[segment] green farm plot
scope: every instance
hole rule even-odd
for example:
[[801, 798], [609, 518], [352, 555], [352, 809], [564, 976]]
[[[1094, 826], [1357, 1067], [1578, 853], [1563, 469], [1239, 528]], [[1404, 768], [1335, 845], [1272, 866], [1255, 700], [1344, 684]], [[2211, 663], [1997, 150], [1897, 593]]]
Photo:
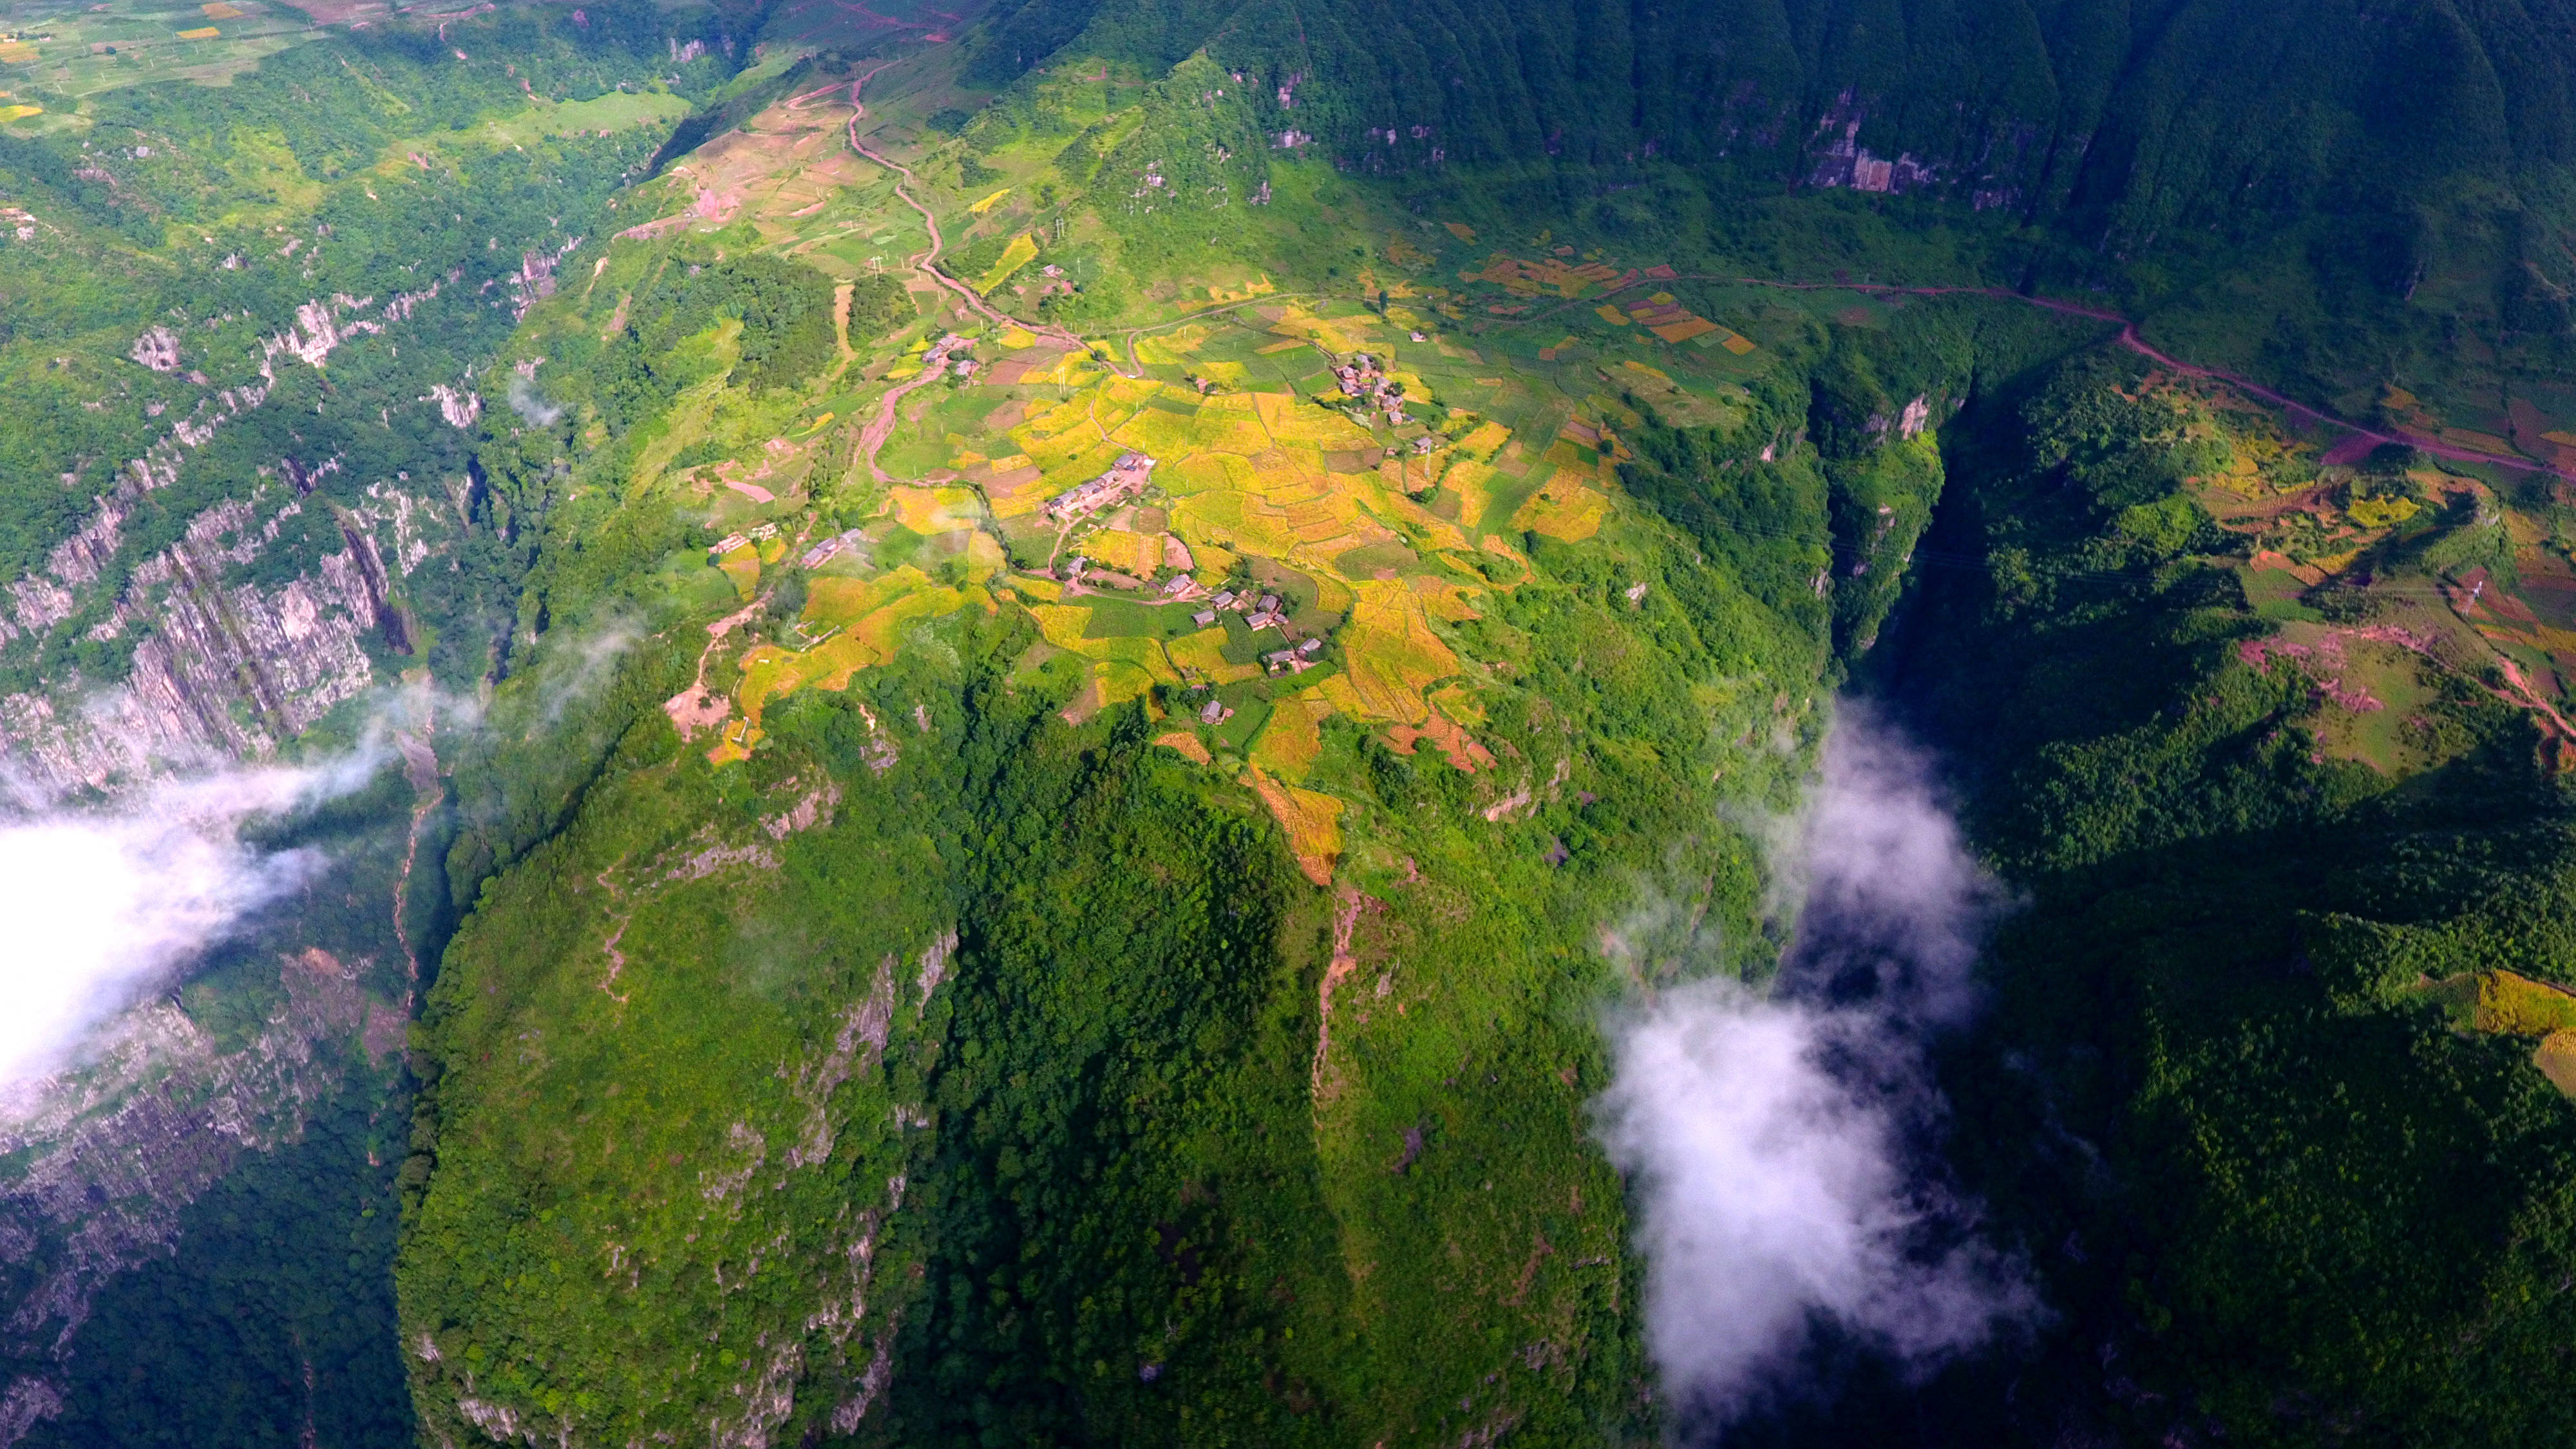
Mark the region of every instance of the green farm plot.
[[1096, 593], [1085, 600], [1092, 610], [1085, 637], [1102, 639], [1124, 636], [1158, 639], [1172, 639], [1194, 632], [1197, 627], [1190, 620], [1190, 609], [1179, 605], [1155, 605]]
[[0, 47], [0, 86], [19, 78], [61, 94], [84, 97], [131, 86], [176, 81], [223, 86], [267, 57], [325, 35], [300, 13], [284, 5], [255, 0], [179, 7], [120, 0], [116, 3], [81, 7], [34, 5], [10, 8], [10, 28], [22, 36], [21, 43]]
[[[686, 100], [663, 91], [611, 92], [589, 100], [559, 103], [542, 102], [520, 113], [488, 120], [469, 133], [476, 142], [492, 147], [530, 144], [545, 138], [619, 131], [642, 125], [668, 125], [687, 115], [692, 107]], [[438, 139], [432, 136], [420, 144], [435, 145]]]

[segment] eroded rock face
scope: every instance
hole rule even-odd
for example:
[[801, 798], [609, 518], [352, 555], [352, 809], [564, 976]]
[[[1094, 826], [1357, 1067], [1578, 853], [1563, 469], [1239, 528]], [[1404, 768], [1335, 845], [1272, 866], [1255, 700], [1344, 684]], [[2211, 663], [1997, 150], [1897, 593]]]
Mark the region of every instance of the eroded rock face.
[[176, 1250], [181, 1212], [248, 1153], [270, 1151], [301, 1136], [314, 1104], [349, 1085], [350, 1076], [324, 1044], [349, 1041], [381, 1061], [398, 1041], [405, 1010], [362, 989], [359, 970], [316, 949], [279, 961], [286, 1001], [247, 1044], [228, 1052], [176, 1006], [158, 1001], [119, 1018], [91, 1066], [17, 1086], [0, 1097], [0, 1159], [20, 1157], [25, 1166], [0, 1181], [0, 1278], [14, 1300], [0, 1305], [0, 1351], [17, 1364], [51, 1364], [51, 1369], [20, 1370], [0, 1392], [0, 1449], [62, 1409], [62, 1372], [97, 1293], [116, 1274]]
[[176, 370], [180, 359], [179, 341], [170, 328], [156, 325], [138, 336], [128, 354], [137, 363], [155, 372], [168, 373]]
[[[92, 639], [136, 638], [129, 673], [120, 681], [48, 680], [49, 688], [0, 697], [0, 757], [42, 790], [105, 789], [170, 766], [267, 757], [338, 705], [377, 682], [369, 651], [410, 654], [413, 630], [395, 597], [399, 581], [446, 551], [464, 531], [454, 498], [388, 481], [373, 484], [358, 507], [342, 508], [306, 492], [331, 464], [309, 469], [283, 465], [248, 498], [226, 501], [197, 515], [178, 542], [134, 568]], [[12, 584], [0, 640], [49, 629], [75, 612], [117, 549], [125, 513], [112, 496], [84, 529], [55, 549], [46, 569]], [[253, 570], [289, 528], [309, 528], [315, 511], [327, 511], [343, 546], [282, 583], [261, 583]]]

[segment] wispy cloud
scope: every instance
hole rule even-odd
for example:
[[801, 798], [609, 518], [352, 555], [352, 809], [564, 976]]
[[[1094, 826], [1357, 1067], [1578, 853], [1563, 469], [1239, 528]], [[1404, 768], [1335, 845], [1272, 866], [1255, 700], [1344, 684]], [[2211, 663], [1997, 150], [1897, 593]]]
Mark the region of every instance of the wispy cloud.
[[514, 374], [507, 385], [506, 398], [508, 405], [527, 423], [538, 426], [551, 425], [562, 415], [562, 408], [544, 398], [530, 378]]
[[70, 1063], [87, 1036], [110, 1017], [170, 982], [190, 961], [237, 929], [247, 916], [310, 879], [325, 862], [312, 850], [265, 851], [241, 840], [242, 827], [255, 819], [287, 814], [365, 783], [384, 756], [368, 748], [321, 767], [241, 769], [160, 782], [136, 797], [94, 810], [32, 805], [0, 810], [0, 916], [11, 939], [0, 959], [0, 1087], [49, 1073]]
[[2020, 1265], [1966, 1232], [1975, 1214], [1947, 1191], [1921, 1144], [1944, 1110], [1920, 1054], [1925, 1035], [1964, 1022], [1974, 1009], [1973, 960], [2000, 893], [1969, 857], [1921, 754], [1863, 711], [1848, 706], [1832, 732], [1806, 813], [1776, 831], [1774, 869], [1798, 922], [1781, 975], [1768, 995], [1718, 977], [1665, 990], [1614, 1017], [1615, 1078], [1596, 1108], [1601, 1140], [1631, 1182], [1647, 1273], [1646, 1339], [1686, 1420], [1726, 1422], [1760, 1406], [1820, 1330], [1868, 1345], [1911, 1369], [1928, 1368], [2039, 1312]]

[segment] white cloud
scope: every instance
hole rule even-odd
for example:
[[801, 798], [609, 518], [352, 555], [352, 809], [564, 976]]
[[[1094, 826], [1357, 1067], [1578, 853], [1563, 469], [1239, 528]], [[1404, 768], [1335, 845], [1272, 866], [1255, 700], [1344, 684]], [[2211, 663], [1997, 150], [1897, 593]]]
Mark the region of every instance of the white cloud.
[[1847, 710], [1827, 744], [1823, 773], [1804, 815], [1778, 833], [1775, 870], [1798, 905], [1798, 930], [1774, 992], [1761, 996], [1728, 979], [1709, 979], [1666, 990], [1612, 1021], [1617, 1072], [1596, 1109], [1603, 1144], [1630, 1180], [1647, 1272], [1646, 1337], [1670, 1395], [1692, 1416], [1729, 1420], [1760, 1404], [1821, 1326], [1870, 1345], [1912, 1368], [1929, 1366], [2038, 1311], [2018, 1264], [1958, 1231], [1973, 1216], [1924, 1171], [1918, 1132], [1942, 1115], [1917, 1045], [1923, 1033], [1963, 1021], [1975, 1004], [1971, 973], [1981, 928], [1999, 900], [1936, 798], [1924, 758], [1862, 712]]
[[267, 852], [242, 843], [239, 830], [251, 818], [284, 813], [363, 783], [379, 758], [370, 752], [322, 769], [254, 768], [161, 783], [134, 799], [100, 810], [41, 809], [0, 816], [0, 927], [0, 1087], [61, 1069], [98, 1025], [172, 980], [182, 967], [238, 927], [246, 915], [309, 879], [323, 862], [314, 851]]

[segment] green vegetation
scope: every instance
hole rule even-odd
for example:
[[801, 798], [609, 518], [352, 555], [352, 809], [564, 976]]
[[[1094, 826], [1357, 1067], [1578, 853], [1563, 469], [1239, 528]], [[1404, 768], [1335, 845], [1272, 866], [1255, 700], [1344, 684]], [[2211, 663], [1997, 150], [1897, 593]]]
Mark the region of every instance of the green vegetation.
[[[1779, 942], [1750, 820], [1789, 809], [1837, 687], [1885, 695], [1952, 753], [1976, 844], [2028, 901], [1997, 928], [1984, 1023], [1942, 1050], [1959, 1176], [2044, 1279], [2057, 1321], [1920, 1386], [1853, 1367], [1844, 1396], [1766, 1426], [1787, 1442], [2055, 1442], [2075, 1424], [2139, 1442], [2550, 1442], [2576, 1194], [2566, 1053], [2576, 948], [2564, 767], [2576, 759], [2576, 511], [2523, 474], [2440, 461], [2461, 451], [2555, 458], [2576, 418], [2563, 367], [2564, 59], [2500, 19], [2180, 7], [2149, 30], [1986, 5], [1844, 25], [1727, 4], [1686, 14], [1039, 1], [989, 14], [661, 10], [616, 1], [287, 34], [250, 27], [205, 59], [0, 58], [0, 79], [46, 107], [0, 131], [0, 575], [39, 568], [134, 459], [161, 459], [63, 616], [0, 639], [0, 688], [114, 681], [137, 646], [103, 622], [144, 563], [238, 498], [267, 542], [223, 586], [311, 577], [390, 487], [435, 519], [389, 589], [433, 680], [479, 694], [394, 922], [377, 897], [411, 793], [393, 774], [323, 831], [368, 874], [297, 916], [391, 998], [402, 951], [431, 942], [405, 1079], [387, 1090], [352, 1053], [301, 1141], [239, 1169], [190, 1211], [180, 1258], [122, 1279], [78, 1338], [54, 1442], [273, 1442], [300, 1429], [302, 1364], [339, 1399], [316, 1441], [1225, 1444], [1642, 1443], [1657, 1434], [1621, 1185], [1589, 1141], [1602, 1003], [1692, 969], [1766, 977]], [[2080, 309], [1879, 289], [1888, 282], [2077, 295], [2141, 318], [2146, 339], [2422, 439], [2359, 454], [2209, 379], [2151, 366]], [[286, 996], [269, 936], [216, 960], [185, 1009], [236, 1045]], [[1045, 507], [1137, 451], [1158, 461], [1127, 497], [1071, 520]], [[1853, 189], [1866, 159], [1906, 158], [1898, 195]], [[127, 357], [166, 325], [173, 366]]]
[[412, 1440], [388, 1273], [399, 1212], [376, 1128], [383, 1095], [363, 1061], [332, 1061], [329, 1066], [352, 1076], [352, 1089], [321, 1105], [295, 1142], [247, 1158], [186, 1210], [177, 1226], [182, 1250], [113, 1279], [81, 1327], [59, 1417], [37, 1423], [21, 1442], [47, 1446], [291, 1444], [309, 1431], [322, 1443], [394, 1446]]
[[[1999, 1419], [1993, 1379], [1963, 1373], [1947, 1397], [1966, 1433], [2009, 1434], [2074, 1413], [2140, 1436], [2206, 1431], [2239, 1442], [2527, 1443], [2553, 1440], [2561, 1406], [2542, 1369], [2571, 1329], [2557, 1284], [2576, 1261], [2566, 1222], [2576, 1112], [2531, 1058], [2552, 1004], [2468, 1013], [2448, 983], [2501, 968], [2550, 981], [2570, 980], [2565, 794], [2538, 714], [2507, 696], [2489, 645], [2447, 619], [2429, 573], [2387, 557], [2370, 580], [2308, 591], [2341, 625], [2268, 624], [2249, 603], [2248, 538], [2213, 521], [2232, 495], [2203, 483], [2214, 455], [2263, 445], [2258, 418], [2206, 413], [2115, 358], [2093, 356], [1978, 400], [1953, 431], [1953, 478], [1978, 478], [1927, 537], [1926, 548], [1977, 566], [1925, 571], [1920, 605], [1880, 654], [1881, 675], [1954, 752], [1970, 781], [1977, 834], [2030, 901], [2001, 928], [1991, 959], [1994, 1014], [1948, 1072], [1969, 1177], [2031, 1252], [2068, 1319], [2047, 1336], [2050, 1391]], [[2356, 724], [2403, 711], [2402, 729], [2382, 737]], [[2070, 1134], [2102, 1151], [2082, 1161], [2060, 1149]]]

